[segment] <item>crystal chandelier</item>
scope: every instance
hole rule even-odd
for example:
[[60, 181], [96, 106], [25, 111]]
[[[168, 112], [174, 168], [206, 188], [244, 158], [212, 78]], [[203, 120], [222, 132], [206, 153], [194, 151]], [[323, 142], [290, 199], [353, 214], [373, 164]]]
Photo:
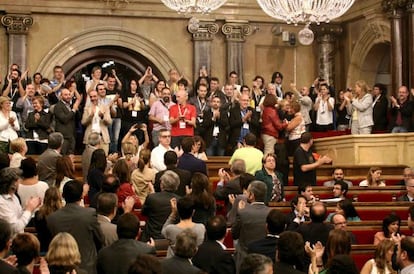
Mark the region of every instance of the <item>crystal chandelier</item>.
[[199, 13], [206, 14], [217, 9], [223, 5], [226, 1], [227, 0], [161, 0], [167, 7], [178, 12], [179, 13]]
[[289, 24], [296, 24], [303, 23], [307, 26], [303, 29], [308, 37], [312, 36], [313, 41], [313, 36], [308, 32], [312, 32], [309, 28], [310, 23], [314, 23], [319, 24], [323, 22], [329, 23], [328, 22], [343, 15], [353, 4], [355, 0], [256, 0], [265, 13], [272, 17], [286, 22]]

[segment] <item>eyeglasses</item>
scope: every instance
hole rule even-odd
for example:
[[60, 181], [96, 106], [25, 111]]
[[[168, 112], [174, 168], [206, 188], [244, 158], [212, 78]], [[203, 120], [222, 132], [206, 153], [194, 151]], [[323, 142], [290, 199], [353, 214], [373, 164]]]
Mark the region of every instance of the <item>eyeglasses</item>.
[[159, 137], [164, 138], [171, 138], [171, 135], [162, 135]]

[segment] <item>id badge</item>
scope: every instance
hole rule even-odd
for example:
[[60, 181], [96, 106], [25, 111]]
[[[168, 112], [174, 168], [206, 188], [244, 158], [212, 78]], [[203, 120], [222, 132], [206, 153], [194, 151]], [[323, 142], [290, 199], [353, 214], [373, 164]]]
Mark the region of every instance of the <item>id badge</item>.
[[249, 124], [248, 123], [244, 123], [243, 126], [244, 129], [249, 129]]
[[180, 121], [179, 124], [179, 128], [181, 129], [185, 129], [186, 127], [186, 122], [182, 121]]
[[137, 117], [137, 111], [132, 111], [132, 117]]
[[164, 123], [165, 122], [169, 121], [169, 116], [168, 115], [164, 115], [163, 118]]
[[257, 111], [255, 112], [261, 112], [261, 110], [260, 106], [256, 106], [255, 110]]

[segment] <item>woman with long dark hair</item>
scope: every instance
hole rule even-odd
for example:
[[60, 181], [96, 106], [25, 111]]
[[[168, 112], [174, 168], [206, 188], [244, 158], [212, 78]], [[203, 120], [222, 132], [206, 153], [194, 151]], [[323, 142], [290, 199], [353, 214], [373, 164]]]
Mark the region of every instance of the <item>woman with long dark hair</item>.
[[59, 189], [60, 193], [63, 193], [63, 188], [66, 183], [67, 182], [71, 180], [75, 179], [74, 170], [74, 166], [72, 161], [70, 157], [66, 155], [67, 156], [59, 157], [56, 163], [56, 177], [55, 186]]
[[127, 198], [132, 196], [135, 200], [134, 208], [141, 208], [142, 206], [140, 199], [138, 197], [135, 192], [131, 183], [130, 176], [130, 171], [125, 159], [119, 159], [115, 164], [113, 168], [113, 175], [114, 175], [119, 178], [120, 183], [120, 187], [119, 187], [117, 192], [118, 200], [118, 208], [122, 208], [122, 205], [126, 199]]
[[391, 215], [386, 216], [383, 220], [382, 227], [382, 231], [376, 233], [374, 237], [374, 245], [378, 245], [381, 242], [387, 239], [391, 239], [392, 234], [396, 233], [397, 234], [399, 233], [401, 224], [401, 218], [397, 215], [394, 213], [389, 214]]
[[87, 178], [88, 183], [90, 188], [89, 189], [88, 196], [92, 207], [96, 207], [96, 194], [101, 191], [102, 185], [104, 181], [104, 177], [107, 164], [107, 161], [104, 149], [96, 149], [92, 154], [91, 161]]
[[209, 184], [209, 180], [207, 176], [203, 173], [195, 172], [192, 177], [191, 184], [191, 190], [189, 197], [193, 200], [194, 204], [194, 213], [192, 218], [195, 223], [202, 223], [206, 225], [209, 219], [215, 215], [216, 208], [216, 204], [215, 199], [211, 192]]

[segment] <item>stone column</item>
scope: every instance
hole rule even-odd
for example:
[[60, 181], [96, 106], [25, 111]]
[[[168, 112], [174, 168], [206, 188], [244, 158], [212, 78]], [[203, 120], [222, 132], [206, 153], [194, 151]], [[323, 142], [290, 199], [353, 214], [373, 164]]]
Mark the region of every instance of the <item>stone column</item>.
[[193, 44], [194, 48], [193, 65], [193, 76], [194, 82], [199, 76], [199, 72], [201, 67], [205, 66], [209, 75], [211, 75], [211, 42], [213, 39], [215, 34], [218, 32], [219, 28], [218, 24], [215, 23], [215, 20], [204, 20], [194, 24], [188, 24], [188, 30], [192, 35]]
[[406, 0], [385, 0], [382, 2], [383, 10], [388, 14], [391, 24], [391, 75], [392, 81], [391, 85], [392, 89], [392, 92], [396, 92], [400, 86], [404, 83], [405, 85], [405, 80], [403, 67], [404, 49], [404, 39], [402, 31], [403, 22], [402, 18], [404, 14], [404, 10], [406, 5]]
[[316, 35], [316, 40], [318, 44], [318, 69], [319, 77], [321, 77], [328, 81], [329, 84], [335, 86], [335, 57], [337, 46], [336, 44], [337, 38], [342, 32], [343, 30], [341, 26], [330, 23], [331, 24], [324, 24], [312, 26], [312, 29]]
[[251, 26], [248, 21], [236, 20], [226, 20], [225, 24], [222, 27], [222, 33], [226, 36], [227, 50], [227, 75], [232, 71], [236, 71], [239, 76], [240, 83], [244, 83], [243, 79], [244, 73], [243, 69], [244, 67], [243, 53], [244, 44], [246, 36], [250, 35], [253, 31]]
[[410, 88], [414, 87], [414, 0], [409, 0], [407, 4], [407, 11], [409, 27], [408, 28], [408, 59], [408, 82], [406, 83]]
[[14, 63], [18, 64], [23, 72], [27, 67], [26, 61], [27, 57], [27, 44], [26, 37], [30, 27], [33, 23], [33, 19], [30, 15], [24, 14], [7, 14], [1, 17], [1, 22], [4, 27], [6, 27], [8, 38], [9, 66]]

